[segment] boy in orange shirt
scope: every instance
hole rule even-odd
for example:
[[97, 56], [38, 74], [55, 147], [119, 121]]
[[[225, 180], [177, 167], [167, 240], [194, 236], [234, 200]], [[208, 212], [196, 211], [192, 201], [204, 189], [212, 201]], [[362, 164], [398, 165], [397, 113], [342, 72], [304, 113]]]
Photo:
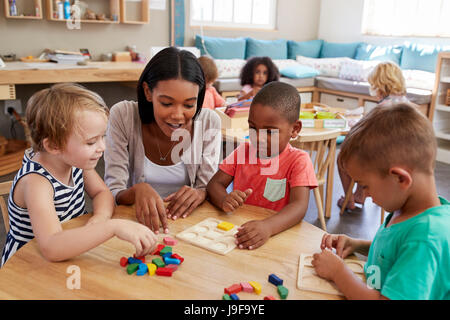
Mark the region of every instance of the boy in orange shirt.
[[[262, 245], [272, 236], [293, 226], [298, 223], [304, 218], [308, 206], [310, 189], [317, 187], [317, 180], [308, 153], [290, 146], [289, 139], [297, 137], [303, 126], [299, 120], [300, 104], [300, 98], [296, 89], [289, 84], [278, 82], [272, 82], [263, 87], [254, 98], [251, 105], [249, 114], [250, 142], [243, 143], [227, 157], [219, 167], [219, 170], [208, 183], [207, 190], [210, 200], [213, 204], [227, 212], [233, 211], [244, 204], [258, 205], [278, 212], [264, 220], [254, 220], [243, 224], [236, 235], [236, 242], [239, 248], [254, 249]], [[234, 190], [227, 195], [226, 188], [232, 181]]]

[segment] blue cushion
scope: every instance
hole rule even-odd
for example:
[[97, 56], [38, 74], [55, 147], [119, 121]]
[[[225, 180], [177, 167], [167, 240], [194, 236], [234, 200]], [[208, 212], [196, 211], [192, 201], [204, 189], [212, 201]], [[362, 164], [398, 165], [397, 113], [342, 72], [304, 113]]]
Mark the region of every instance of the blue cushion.
[[250, 38], [247, 38], [246, 58], [257, 56], [267, 56], [273, 59], [287, 59], [287, 40], [282, 39], [278, 40], [258, 40]]
[[399, 65], [403, 47], [398, 45], [390, 46], [378, 46], [370, 44], [361, 44], [357, 49], [355, 59], [358, 60], [372, 60], [387, 61], [391, 61]]
[[314, 40], [298, 42], [289, 40], [288, 43], [288, 58], [295, 60], [298, 55], [313, 58], [319, 58], [320, 53], [323, 42], [323, 40]]
[[301, 65], [295, 65], [285, 68], [280, 71], [281, 75], [290, 78], [308, 78], [317, 76], [320, 72], [317, 70], [313, 68], [307, 66]]
[[201, 41], [202, 37], [196, 34], [195, 42], [195, 46], [200, 50], [202, 55], [210, 54], [214, 59], [245, 59], [246, 42], [246, 38], [225, 38], [211, 37], [203, 36], [204, 44], [204, 47]]
[[416, 69], [431, 72], [435, 72], [435, 68], [436, 66], [438, 53], [441, 51], [450, 51], [450, 46], [443, 47], [431, 45], [427, 45], [415, 44], [406, 43], [403, 50], [400, 67], [403, 69]]
[[354, 58], [356, 53], [357, 48], [360, 46], [361, 42], [347, 43], [333, 43], [325, 41], [324, 41], [321, 49], [320, 58], [326, 58], [345, 57]]

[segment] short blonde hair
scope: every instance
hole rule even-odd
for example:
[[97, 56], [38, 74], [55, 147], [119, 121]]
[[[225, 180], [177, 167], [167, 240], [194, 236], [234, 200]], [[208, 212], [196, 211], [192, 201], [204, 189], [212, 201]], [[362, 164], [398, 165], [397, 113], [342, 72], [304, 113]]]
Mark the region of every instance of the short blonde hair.
[[41, 90], [33, 95], [28, 101], [26, 113], [27, 125], [30, 131], [31, 140], [32, 146], [35, 151], [44, 151], [43, 141], [47, 138], [55, 148], [64, 149], [69, 136], [78, 124], [76, 116], [78, 112], [87, 110], [99, 112], [107, 118], [110, 113], [104, 101], [98, 94], [87, 89], [80, 85], [71, 83], [54, 84], [52, 87]]
[[405, 80], [401, 70], [398, 65], [392, 62], [381, 62], [372, 70], [368, 77], [368, 81], [373, 88], [378, 90], [380, 95], [383, 97], [386, 97], [392, 94], [395, 95], [405, 95], [406, 91]]
[[410, 104], [406, 103], [400, 103], [387, 108], [375, 108], [371, 111], [352, 128], [346, 137], [342, 145], [338, 160], [339, 165], [344, 169], [350, 158], [355, 159], [367, 169], [377, 171], [384, 176], [388, 174], [390, 168], [397, 165], [405, 166], [411, 170], [416, 170], [432, 175], [434, 170], [437, 145], [432, 126], [429, 120]]
[[198, 62], [199, 62], [202, 68], [204, 74], [205, 80], [207, 84], [214, 81], [218, 78], [218, 70], [216, 65], [213, 59], [212, 59], [207, 56], [202, 56], [198, 58]]

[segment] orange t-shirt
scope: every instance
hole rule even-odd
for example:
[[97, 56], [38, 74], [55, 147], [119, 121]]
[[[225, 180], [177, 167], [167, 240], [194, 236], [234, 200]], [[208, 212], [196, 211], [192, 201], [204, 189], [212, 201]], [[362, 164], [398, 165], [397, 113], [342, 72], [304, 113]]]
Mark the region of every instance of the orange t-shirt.
[[213, 109], [219, 107], [224, 106], [225, 102], [224, 98], [220, 95], [218, 93], [214, 87], [212, 86], [211, 86], [206, 88], [205, 93], [204, 99], [202, 107], [203, 108]]
[[233, 184], [233, 189], [244, 191], [250, 187], [253, 191], [251, 195], [246, 199], [245, 203], [279, 211], [290, 202], [290, 188], [301, 186], [315, 188], [318, 184], [312, 163], [308, 153], [299, 149], [293, 147], [289, 144], [278, 156], [270, 159], [258, 159], [256, 156], [256, 149], [248, 142], [239, 145], [220, 165], [219, 169], [228, 174], [234, 177]]

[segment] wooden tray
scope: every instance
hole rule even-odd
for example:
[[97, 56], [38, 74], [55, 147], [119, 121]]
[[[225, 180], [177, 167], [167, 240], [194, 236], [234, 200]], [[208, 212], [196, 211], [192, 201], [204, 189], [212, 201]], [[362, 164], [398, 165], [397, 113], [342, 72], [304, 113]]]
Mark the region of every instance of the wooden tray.
[[5, 175], [20, 169], [22, 165], [22, 160], [24, 155], [24, 151], [30, 146], [27, 142], [23, 140], [9, 139], [6, 148], [6, 152], [0, 158], [0, 176]]

